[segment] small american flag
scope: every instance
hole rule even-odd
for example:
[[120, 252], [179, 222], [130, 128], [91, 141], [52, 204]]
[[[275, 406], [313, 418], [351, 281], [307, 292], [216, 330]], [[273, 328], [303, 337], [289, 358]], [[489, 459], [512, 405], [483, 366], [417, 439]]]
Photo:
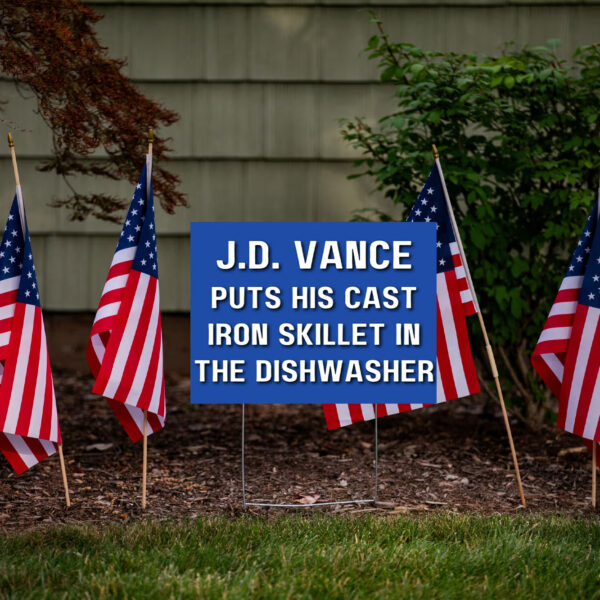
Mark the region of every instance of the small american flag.
[[600, 229], [598, 225], [598, 201], [588, 218], [542, 332], [539, 338], [532, 357], [532, 365], [559, 401], [558, 426], [585, 439], [600, 441]]
[[111, 265], [95, 318], [87, 348], [88, 363], [96, 380], [92, 392], [105, 397], [133, 442], [140, 440], [143, 436], [144, 411], [147, 411], [148, 421], [147, 433], [150, 434], [164, 427], [166, 412], [164, 386], [162, 334], [159, 298], [158, 266], [152, 184], [151, 180], [152, 158], [148, 154], [146, 163], [140, 175]]
[[29, 234], [22, 205], [21, 190], [19, 186], [10, 210], [2, 239], [0, 256], [0, 449], [15, 471], [20, 474], [55, 452], [61, 441], [53, 382], [48, 353], [39, 292]]
[[[471, 350], [465, 316], [477, 313], [475, 301], [471, 293], [444, 194], [439, 166], [436, 162], [408, 217], [408, 222], [436, 222], [437, 229], [437, 404], [476, 393], [480, 390]], [[332, 429], [375, 418], [375, 404], [330, 404], [323, 407], [328, 428]], [[377, 406], [377, 417], [400, 413], [422, 408], [423, 404], [381, 404]]]

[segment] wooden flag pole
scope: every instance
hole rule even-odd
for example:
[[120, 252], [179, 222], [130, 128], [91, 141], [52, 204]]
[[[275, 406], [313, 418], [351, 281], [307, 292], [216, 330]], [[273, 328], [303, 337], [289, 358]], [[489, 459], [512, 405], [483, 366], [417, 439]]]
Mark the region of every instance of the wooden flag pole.
[[[23, 233], [25, 236], [24, 208], [22, 199], [20, 179], [19, 175], [13, 138], [10, 132], [8, 135], [8, 142], [10, 150], [14, 174], [17, 190], [17, 198], [19, 205]], [[57, 444], [58, 450], [63, 483], [65, 492], [66, 506], [70, 507], [71, 503], [64, 457], [62, 448], [62, 444]]]
[[67, 507], [71, 507], [70, 495], [68, 485], [67, 476], [64, 458], [62, 444], [58, 444], [59, 459], [61, 470], [66, 502]]
[[[146, 410], [144, 410], [143, 433], [143, 462], [142, 485], [142, 509], [146, 509], [147, 485], [147, 437], [148, 439], [147, 431], [148, 419]], [[152, 158], [154, 135], [153, 130], [149, 128], [148, 135], [148, 156]], [[147, 174], [148, 180], [147, 188], [149, 193], [151, 173], [149, 170]]]
[[476, 310], [483, 335], [486, 349], [499, 400], [500, 403], [513, 461], [521, 502], [524, 508], [526, 504], [521, 478], [519, 466], [508, 416], [500, 383], [499, 375], [493, 351], [489, 341], [488, 335], [469, 270], [460, 235], [456, 222], [439, 159], [439, 154], [435, 145], [432, 146], [435, 162], [439, 172], [443, 190], [449, 214], [456, 238], [462, 262], [466, 276], [473, 298], [474, 305]]
[[14, 147], [14, 141], [11, 133], [8, 133], [8, 143], [10, 150], [13, 168], [16, 186], [20, 187], [20, 180], [17, 163], [16, 159], [16, 155]]
[[598, 442], [592, 439], [592, 507], [595, 509], [597, 505], [597, 452]]
[[143, 462], [142, 485], [142, 509], [146, 509], [147, 483], [147, 425], [148, 421], [147, 416], [147, 412], [148, 411], [144, 410], [143, 431]]

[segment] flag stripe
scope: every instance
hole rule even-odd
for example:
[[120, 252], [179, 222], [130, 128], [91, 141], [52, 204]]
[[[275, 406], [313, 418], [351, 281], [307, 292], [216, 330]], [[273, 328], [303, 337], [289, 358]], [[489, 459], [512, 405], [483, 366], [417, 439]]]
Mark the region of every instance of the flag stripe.
[[[447, 280], [445, 274], [438, 274], [438, 280], [437, 291], [440, 316], [437, 323], [443, 322], [443, 330], [445, 345], [450, 356], [461, 356], [461, 354], [455, 321], [455, 315], [453, 312], [448, 289]], [[466, 377], [462, 360], [455, 360], [450, 362], [452, 376], [457, 395], [461, 397], [468, 394], [468, 387]]]
[[140, 319], [146, 296], [146, 292], [149, 282], [147, 277], [142, 276], [136, 272], [135, 276], [131, 276], [133, 280], [137, 279], [137, 283], [132, 301], [127, 314], [127, 319], [115, 358], [113, 368], [111, 371], [106, 387], [103, 393], [109, 397], [114, 397], [123, 378], [127, 361], [131, 356], [132, 345], [137, 331], [137, 323]]
[[[135, 280], [139, 278], [139, 274], [134, 274], [130, 281], [130, 285], [126, 288], [121, 306], [122, 312], [122, 316], [119, 325], [112, 333], [107, 346], [107, 350], [111, 346], [117, 350], [113, 352], [106, 352], [92, 392], [109, 397], [112, 396], [106, 390], [117, 356], [117, 352], [125, 332], [124, 322], [127, 323], [127, 316], [132, 307], [137, 289]], [[118, 371], [122, 373], [123, 365], [117, 367]]]
[[[32, 422], [32, 416], [35, 398], [36, 385], [38, 378], [38, 372], [40, 367], [41, 323], [41, 313], [35, 310], [35, 306], [28, 306], [27, 310], [31, 309], [32, 333], [28, 352], [29, 358], [26, 371], [26, 375], [22, 395], [22, 399], [18, 413], [18, 428], [21, 432], [27, 429], [32, 438], [39, 434], [39, 430], [32, 435], [30, 426]], [[36, 411], [36, 418], [41, 418], [43, 408]]]
[[445, 342], [446, 336], [444, 329], [444, 324], [442, 320], [442, 314], [440, 310], [438, 301], [437, 310], [437, 350], [436, 355], [438, 368], [437, 373], [439, 377], [437, 383], [437, 387], [442, 389], [444, 398], [453, 398], [457, 397], [457, 390], [453, 376], [452, 362], [448, 351], [448, 347]]
[[[157, 344], [157, 338], [156, 331], [159, 324], [160, 311], [159, 304], [159, 297], [156, 291], [156, 283], [150, 282], [148, 292], [145, 303], [145, 308], [151, 305], [148, 330], [146, 331], [139, 329], [137, 334], [135, 354], [131, 354], [130, 359], [131, 363], [130, 370], [135, 373], [133, 379], [126, 397], [126, 404], [137, 405], [144, 386], [151, 379], [147, 377], [148, 371], [152, 372], [157, 370], [158, 362], [159, 344]], [[132, 357], [135, 357], [137, 364], [133, 364]], [[154, 357], [155, 358], [154, 365], [151, 364]], [[142, 408], [149, 408], [146, 405]], [[155, 335], [150, 335], [153, 331]]]
[[35, 309], [32, 305], [26, 305], [19, 303], [15, 316], [20, 333], [20, 340], [16, 368], [11, 383], [11, 391], [9, 404], [9, 408], [4, 430], [11, 433], [16, 433], [16, 420], [20, 409], [27, 372], [30, 365], [28, 358], [31, 351], [32, 334], [33, 330]]
[[39, 349], [39, 371], [36, 378], [34, 394], [34, 408], [33, 412], [34, 416], [30, 422], [29, 433], [29, 437], [35, 437], [40, 435], [42, 428], [42, 414], [46, 401], [47, 375], [49, 371], [49, 366], [44, 328], [42, 326], [41, 331], [41, 337]]
[[[153, 291], [156, 286], [156, 279], [144, 274], [140, 274], [134, 305], [134, 309], [130, 312], [124, 335], [117, 356], [116, 363], [124, 365], [122, 373], [117, 372], [118, 384], [116, 389], [107, 388], [109, 396], [116, 399], [124, 398], [127, 404], [137, 405], [137, 401], [128, 403], [127, 399], [133, 388], [137, 367], [139, 366], [145, 343], [149, 336], [146, 328], [138, 327], [138, 323], [146, 323], [150, 320], [154, 304], [155, 295]], [[139, 312], [135, 309], [139, 308]]]

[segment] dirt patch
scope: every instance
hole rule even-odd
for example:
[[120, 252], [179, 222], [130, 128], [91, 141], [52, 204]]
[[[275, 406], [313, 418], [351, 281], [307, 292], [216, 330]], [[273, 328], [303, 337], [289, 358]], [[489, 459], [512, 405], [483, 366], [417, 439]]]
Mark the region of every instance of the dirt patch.
[[[145, 513], [140, 509], [141, 444], [132, 445], [105, 402], [90, 393], [92, 381], [88, 373], [55, 372], [60, 419], [73, 503], [69, 510], [65, 509], [58, 459], [53, 457], [17, 478], [3, 459], [0, 468], [0, 527], [7, 531], [59, 522], [92, 523], [138, 519], [145, 515], [157, 519], [193, 517], [202, 514], [241, 514], [240, 406], [189, 406], [189, 380], [172, 375], [167, 378], [168, 416], [166, 429], [149, 438], [149, 505]], [[392, 513], [445, 510], [491, 513], [519, 513], [518, 496], [502, 421], [495, 407], [476, 397], [380, 420], [379, 505], [347, 505], [328, 510]], [[373, 497], [373, 423], [365, 423], [328, 433], [319, 405], [272, 406], [249, 406], [246, 410], [247, 495], [249, 500], [299, 503], [302, 495], [319, 496], [319, 502]], [[530, 511], [590, 515], [591, 471], [589, 453], [570, 450], [580, 447], [579, 440], [550, 427], [536, 436], [515, 420], [513, 430]], [[275, 509], [245, 509], [261, 514]]]

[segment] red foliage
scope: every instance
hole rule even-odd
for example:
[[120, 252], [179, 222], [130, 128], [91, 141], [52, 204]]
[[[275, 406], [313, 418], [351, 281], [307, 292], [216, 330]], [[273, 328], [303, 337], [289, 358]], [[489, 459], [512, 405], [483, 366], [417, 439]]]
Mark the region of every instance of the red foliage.
[[[101, 193], [86, 196], [76, 192], [68, 177], [78, 174], [105, 176], [114, 179], [126, 178], [133, 183], [137, 180], [147, 149], [146, 130], [171, 125], [179, 115], [142, 95], [121, 72], [125, 61], [108, 58], [106, 47], [100, 45], [93, 27], [103, 16], [76, 0], [0, 0], [0, 69], [19, 84], [31, 90], [37, 99], [40, 114], [52, 131], [54, 156], [39, 168], [44, 171], [54, 171], [64, 177], [72, 191], [71, 197], [53, 200], [53, 205], [67, 207], [73, 220], [82, 220], [90, 214], [103, 219], [116, 220], [115, 213], [127, 205], [123, 200]], [[169, 150], [166, 139], [155, 136], [153, 150], [155, 158], [154, 175], [154, 189], [164, 209], [171, 214], [177, 206], [187, 205], [184, 195], [178, 190], [179, 178], [161, 166], [161, 161]], [[97, 155], [102, 148], [108, 157]]]

